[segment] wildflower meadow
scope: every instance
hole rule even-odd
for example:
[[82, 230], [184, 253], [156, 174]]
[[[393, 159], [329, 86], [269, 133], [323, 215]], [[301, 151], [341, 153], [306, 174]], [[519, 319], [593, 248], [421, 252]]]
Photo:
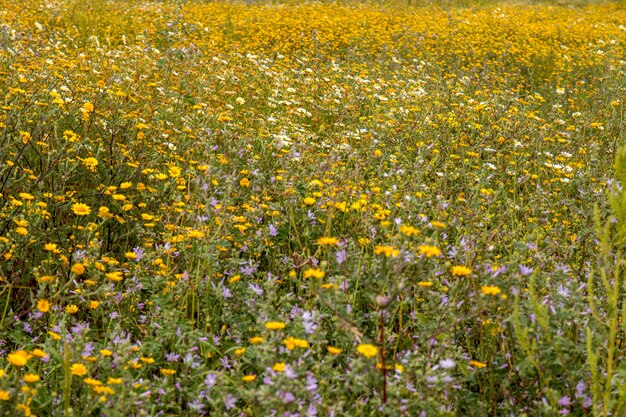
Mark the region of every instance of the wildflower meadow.
[[0, 0], [0, 416], [259, 416], [626, 416], [626, 188], [626, 3], [619, 1], [354, 1], [46, 0]]

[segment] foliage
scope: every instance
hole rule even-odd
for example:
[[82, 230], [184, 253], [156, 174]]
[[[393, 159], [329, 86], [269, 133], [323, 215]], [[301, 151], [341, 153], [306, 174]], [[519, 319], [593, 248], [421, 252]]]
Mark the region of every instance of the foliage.
[[624, 136], [626, 9], [612, 3], [573, 7], [545, 4], [480, 3], [469, 8], [323, 3], [258, 4], [156, 1], [0, 0], [0, 330], [0, 414], [68, 416], [244, 415], [249, 416], [379, 415], [506, 416], [573, 414], [583, 416], [623, 415], [626, 403], [624, 349], [624, 237], [626, 233], [626, 156]]

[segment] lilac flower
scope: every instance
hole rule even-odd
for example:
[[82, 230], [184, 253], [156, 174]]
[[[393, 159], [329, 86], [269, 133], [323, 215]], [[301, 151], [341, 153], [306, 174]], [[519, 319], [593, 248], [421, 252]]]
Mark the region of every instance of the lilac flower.
[[177, 362], [179, 359], [181, 355], [173, 352], [172, 352], [165, 354], [167, 362]]
[[286, 365], [283, 374], [289, 379], [294, 379], [298, 376], [297, 375], [295, 371], [291, 366], [287, 365]]
[[439, 364], [442, 369], [449, 369], [454, 368], [456, 364], [454, 360], [450, 359], [444, 359], [440, 361]]
[[226, 287], [222, 287], [222, 296], [226, 299], [233, 297], [231, 291]]
[[337, 252], [335, 256], [336, 260], [336, 262], [340, 265], [347, 260], [347, 252], [345, 249], [341, 249], [343, 250]]
[[244, 262], [240, 268], [241, 273], [247, 276], [251, 276], [252, 275], [257, 271], [258, 267], [258, 265], [254, 264], [252, 260], [247, 260], [249, 261]]
[[290, 392], [285, 392], [281, 390], [278, 393], [279, 398], [286, 404], [291, 402], [295, 400], [295, 399], [294, 395]]
[[559, 284], [557, 291], [558, 294], [566, 298], [568, 298], [570, 294], [569, 289], [563, 286], [562, 282], [561, 284]]
[[524, 265], [520, 265], [519, 270], [520, 268], [520, 273], [524, 276], [530, 275], [533, 271], [533, 269], [525, 266]]
[[270, 224], [269, 227], [269, 235], [273, 237], [278, 235], [276, 227], [272, 224]]
[[236, 404], [237, 398], [233, 396], [230, 394], [228, 394], [224, 400], [224, 405], [227, 410], [233, 409], [234, 408]]
[[145, 251], [140, 247], [137, 247], [133, 248], [133, 252], [135, 255], [135, 259], [133, 259], [137, 262], [142, 261], [140, 260], [144, 257]]
[[187, 405], [189, 409], [198, 413], [202, 412], [205, 407], [205, 405], [201, 403], [198, 399], [195, 399], [195, 400], [189, 403], [187, 403]]
[[571, 400], [569, 396], [565, 396], [561, 398], [560, 398], [558, 402], [560, 406], [565, 407], [566, 407], [570, 406], [571, 402]]
[[315, 312], [303, 311], [302, 316], [304, 324], [305, 333], [308, 334], [312, 334], [314, 333], [318, 326], [315, 320]]
[[231, 366], [227, 357], [223, 357], [219, 359], [222, 365], [225, 369], [230, 369], [231, 367]]
[[264, 292], [262, 288], [256, 284], [252, 283], [250, 283], [249, 286], [250, 290], [252, 290], [255, 294], [259, 296], [263, 295]]
[[95, 349], [93, 343], [89, 342], [87, 343], [86, 343], [81, 354], [83, 356], [91, 356]]
[[317, 380], [313, 375], [312, 373], [308, 372], [306, 378], [306, 380], [307, 390], [311, 392], [315, 392], [318, 388]]
[[208, 373], [204, 380], [204, 383], [208, 389], [214, 386], [217, 382], [217, 378], [216, 374], [212, 373]]

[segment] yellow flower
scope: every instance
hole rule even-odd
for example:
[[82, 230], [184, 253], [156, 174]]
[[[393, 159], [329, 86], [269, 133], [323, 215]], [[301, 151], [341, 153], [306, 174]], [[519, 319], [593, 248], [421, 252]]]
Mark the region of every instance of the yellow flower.
[[121, 281], [123, 277], [123, 275], [121, 271], [113, 271], [115, 272], [106, 273], [105, 276], [108, 279], [112, 281], [117, 282]]
[[235, 355], [239, 356], [243, 355], [246, 351], [246, 348], [238, 348], [240, 349], [236, 349], [234, 352]]
[[33, 200], [34, 198], [34, 196], [32, 194], [26, 193], [23, 192], [18, 194], [21, 199], [26, 200]]
[[87, 157], [89, 158], [82, 159], [82, 164], [92, 172], [96, 172], [96, 166], [98, 165], [98, 161], [96, 158], [92, 157]]
[[89, 305], [90, 309], [94, 310], [97, 309], [100, 303], [99, 301], [95, 300], [91, 300], [89, 303]]
[[47, 353], [42, 350], [38, 348], [35, 348], [35, 349], [31, 351], [31, 355], [35, 357], [41, 358], [45, 358], [47, 355]]
[[16, 227], [15, 231], [19, 234], [23, 236], [28, 234], [28, 229], [24, 227]]
[[450, 270], [451, 275], [454, 276], [467, 276], [471, 274], [472, 270], [469, 268], [465, 266], [453, 266]]
[[8, 362], [15, 366], [20, 367], [25, 366], [30, 356], [26, 351], [22, 350], [11, 352], [7, 357]]
[[169, 175], [173, 178], [177, 178], [181, 175], [182, 171], [181, 168], [180, 168], [176, 166], [171, 166], [168, 170]]
[[53, 243], [48, 243], [44, 245], [44, 250], [52, 252], [56, 252], [57, 250], [57, 245]]
[[91, 102], [87, 101], [88, 102], [85, 102], [82, 108], [83, 112], [88, 113], [89, 113], [93, 112], [95, 107], [94, 106]]
[[31, 383], [36, 382], [40, 380], [40, 376], [36, 374], [32, 373], [28, 373], [23, 376], [23, 381], [27, 383]]
[[57, 333], [53, 331], [48, 331], [47, 334], [55, 340], [58, 341], [62, 339], [62, 337]]
[[70, 370], [71, 374], [73, 375], [82, 376], [86, 375], [88, 371], [85, 365], [84, 365], [80, 363], [75, 363], [71, 365]]
[[383, 254], [387, 257], [396, 257], [400, 254], [399, 250], [395, 249], [391, 246], [377, 245], [374, 249], [374, 254], [378, 255], [379, 254]]
[[278, 330], [286, 328], [284, 327], [286, 326], [284, 322], [272, 321], [273, 322], [269, 322], [265, 323], [265, 328], [271, 330]]
[[487, 364], [479, 361], [472, 360], [469, 362], [470, 366], [472, 366], [479, 369], [487, 366]]
[[41, 276], [36, 280], [40, 283], [50, 283], [54, 281], [55, 279], [55, 277], [48, 275], [43, 275], [45, 276]]
[[311, 277], [319, 279], [323, 278], [325, 275], [324, 271], [320, 270], [322, 269], [309, 268], [308, 269], [304, 271], [303, 276], [305, 279]]
[[418, 281], [418, 286], [423, 287], [432, 287], [433, 285], [433, 283], [429, 281], [420, 281], [419, 283]]
[[0, 389], [0, 400], [2, 401], [6, 401], [10, 399], [10, 393], [7, 391]]
[[376, 346], [369, 344], [359, 344], [356, 351], [367, 358], [375, 357], [378, 353], [378, 349]]
[[258, 344], [263, 342], [264, 338], [262, 337], [257, 336], [249, 339], [249, 342], [252, 344]]
[[446, 227], [446, 224], [438, 221], [431, 221], [431, 225], [435, 228], [440, 229], [442, 229]]
[[316, 200], [314, 198], [310, 197], [305, 197], [303, 201], [305, 205], [310, 206], [314, 204], [315, 204]]
[[408, 237], [415, 236], [419, 235], [419, 230], [411, 226], [404, 225], [399, 228], [399, 231]]
[[418, 248], [418, 254], [420, 255], [424, 255], [429, 258], [435, 256], [435, 257], [439, 257], [441, 255], [441, 251], [438, 247], [429, 245], [419, 245]]
[[72, 304], [65, 306], [65, 311], [69, 314], [73, 314], [77, 313], [79, 309], [77, 305]]
[[87, 377], [89, 378], [84, 378], [83, 381], [86, 384], [90, 386], [98, 386], [102, 385], [102, 382], [97, 380], [98, 379], [91, 378]]
[[77, 275], [81, 275], [84, 273], [85, 269], [84, 265], [81, 263], [76, 263], [72, 266], [71, 271], [71, 272]]
[[105, 218], [113, 218], [113, 214], [110, 211], [108, 207], [102, 206], [98, 208], [98, 217]]
[[309, 345], [308, 341], [302, 339], [298, 339], [291, 336], [283, 340], [283, 344], [285, 345], [287, 349], [291, 351], [295, 349], [296, 348], [305, 348], [309, 347]]
[[332, 346], [327, 346], [327, 350], [330, 354], [334, 355], [338, 355], [342, 353], [342, 349], [337, 348]]
[[107, 385], [118, 385], [122, 383], [123, 382], [122, 378], [117, 378], [109, 377], [107, 381]]
[[239, 182], [240, 186], [245, 187], [249, 187], [250, 185], [250, 181], [246, 178], [242, 178]]
[[336, 246], [339, 242], [339, 241], [337, 238], [333, 237], [322, 237], [317, 240], [317, 244], [320, 245]]
[[481, 289], [481, 293], [487, 295], [491, 295], [495, 296], [501, 293], [501, 289], [497, 286], [482, 286]]
[[251, 382], [255, 380], [256, 379], [256, 375], [252, 374], [250, 374], [242, 377], [242, 380], [245, 382]]
[[16, 219], [14, 219], [14, 222], [17, 226], [22, 227], [27, 227], [29, 224], [30, 223], [26, 220]]
[[161, 368], [160, 371], [162, 375], [166, 376], [170, 376], [175, 374], [176, 372], [176, 370], [164, 368]]
[[104, 357], [107, 357], [112, 355], [114, 353], [110, 350], [106, 349], [102, 349], [101, 351], [100, 349], [100, 355]]
[[87, 215], [91, 213], [91, 210], [89, 206], [85, 204], [81, 203], [77, 203], [72, 205], [72, 211], [77, 215], [82, 216]]
[[285, 368], [285, 363], [283, 362], [279, 362], [275, 363], [272, 369], [277, 372], [284, 372]]
[[37, 309], [41, 312], [45, 313], [49, 311], [50, 309], [50, 304], [46, 299], [42, 299], [37, 302]]

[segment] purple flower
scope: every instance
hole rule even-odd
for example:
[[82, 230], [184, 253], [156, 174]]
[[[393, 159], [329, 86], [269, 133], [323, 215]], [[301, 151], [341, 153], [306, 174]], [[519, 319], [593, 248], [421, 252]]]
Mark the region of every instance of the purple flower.
[[443, 369], [449, 369], [454, 368], [456, 364], [454, 360], [450, 359], [444, 359], [439, 362], [439, 366]]
[[230, 394], [228, 394], [224, 400], [224, 405], [227, 410], [233, 409], [234, 408], [236, 404], [237, 398], [233, 396]]
[[309, 372], [308, 371], [306, 378], [306, 380], [307, 390], [313, 392], [317, 390], [318, 388], [317, 379]]
[[337, 252], [335, 256], [336, 258], [336, 262], [340, 265], [347, 260], [347, 252], [344, 248], [343, 250]]
[[269, 235], [273, 237], [278, 235], [277, 230], [275, 226], [271, 224], [269, 226]]
[[135, 247], [134, 249], [133, 247], [133, 252], [135, 255], [135, 261], [138, 262], [142, 259], [145, 253], [145, 251], [140, 247]]
[[204, 380], [204, 383], [208, 389], [212, 387], [216, 384], [217, 380], [217, 378], [216, 374], [212, 373], [208, 373]]
[[252, 283], [250, 283], [249, 286], [250, 290], [252, 290], [255, 294], [259, 296], [263, 295], [264, 292], [262, 288], [256, 284]]
[[560, 398], [558, 402], [560, 406], [566, 407], [570, 406], [571, 402], [571, 400], [569, 396], [563, 396], [565, 397]]
[[222, 293], [223, 297], [227, 299], [232, 297], [232, 293], [231, 292], [227, 287], [223, 287], [222, 289]]
[[289, 379], [294, 379], [298, 376], [297, 375], [292, 367], [288, 365], [286, 365], [284, 371], [284, 375]]
[[91, 356], [95, 349], [93, 343], [89, 342], [85, 344], [85, 345], [82, 352], [82, 356]]
[[219, 359], [222, 365], [225, 369], [230, 369], [231, 367], [231, 366], [227, 357], [223, 357]]
[[530, 275], [533, 271], [533, 269], [525, 266], [524, 265], [520, 265], [519, 270], [520, 268], [520, 273], [524, 276]]
[[281, 390], [278, 393], [279, 398], [286, 404], [291, 402], [295, 400], [295, 399], [294, 395], [290, 392], [285, 392]]
[[177, 362], [181, 356], [182, 355], [171, 352], [165, 355], [168, 362]]

